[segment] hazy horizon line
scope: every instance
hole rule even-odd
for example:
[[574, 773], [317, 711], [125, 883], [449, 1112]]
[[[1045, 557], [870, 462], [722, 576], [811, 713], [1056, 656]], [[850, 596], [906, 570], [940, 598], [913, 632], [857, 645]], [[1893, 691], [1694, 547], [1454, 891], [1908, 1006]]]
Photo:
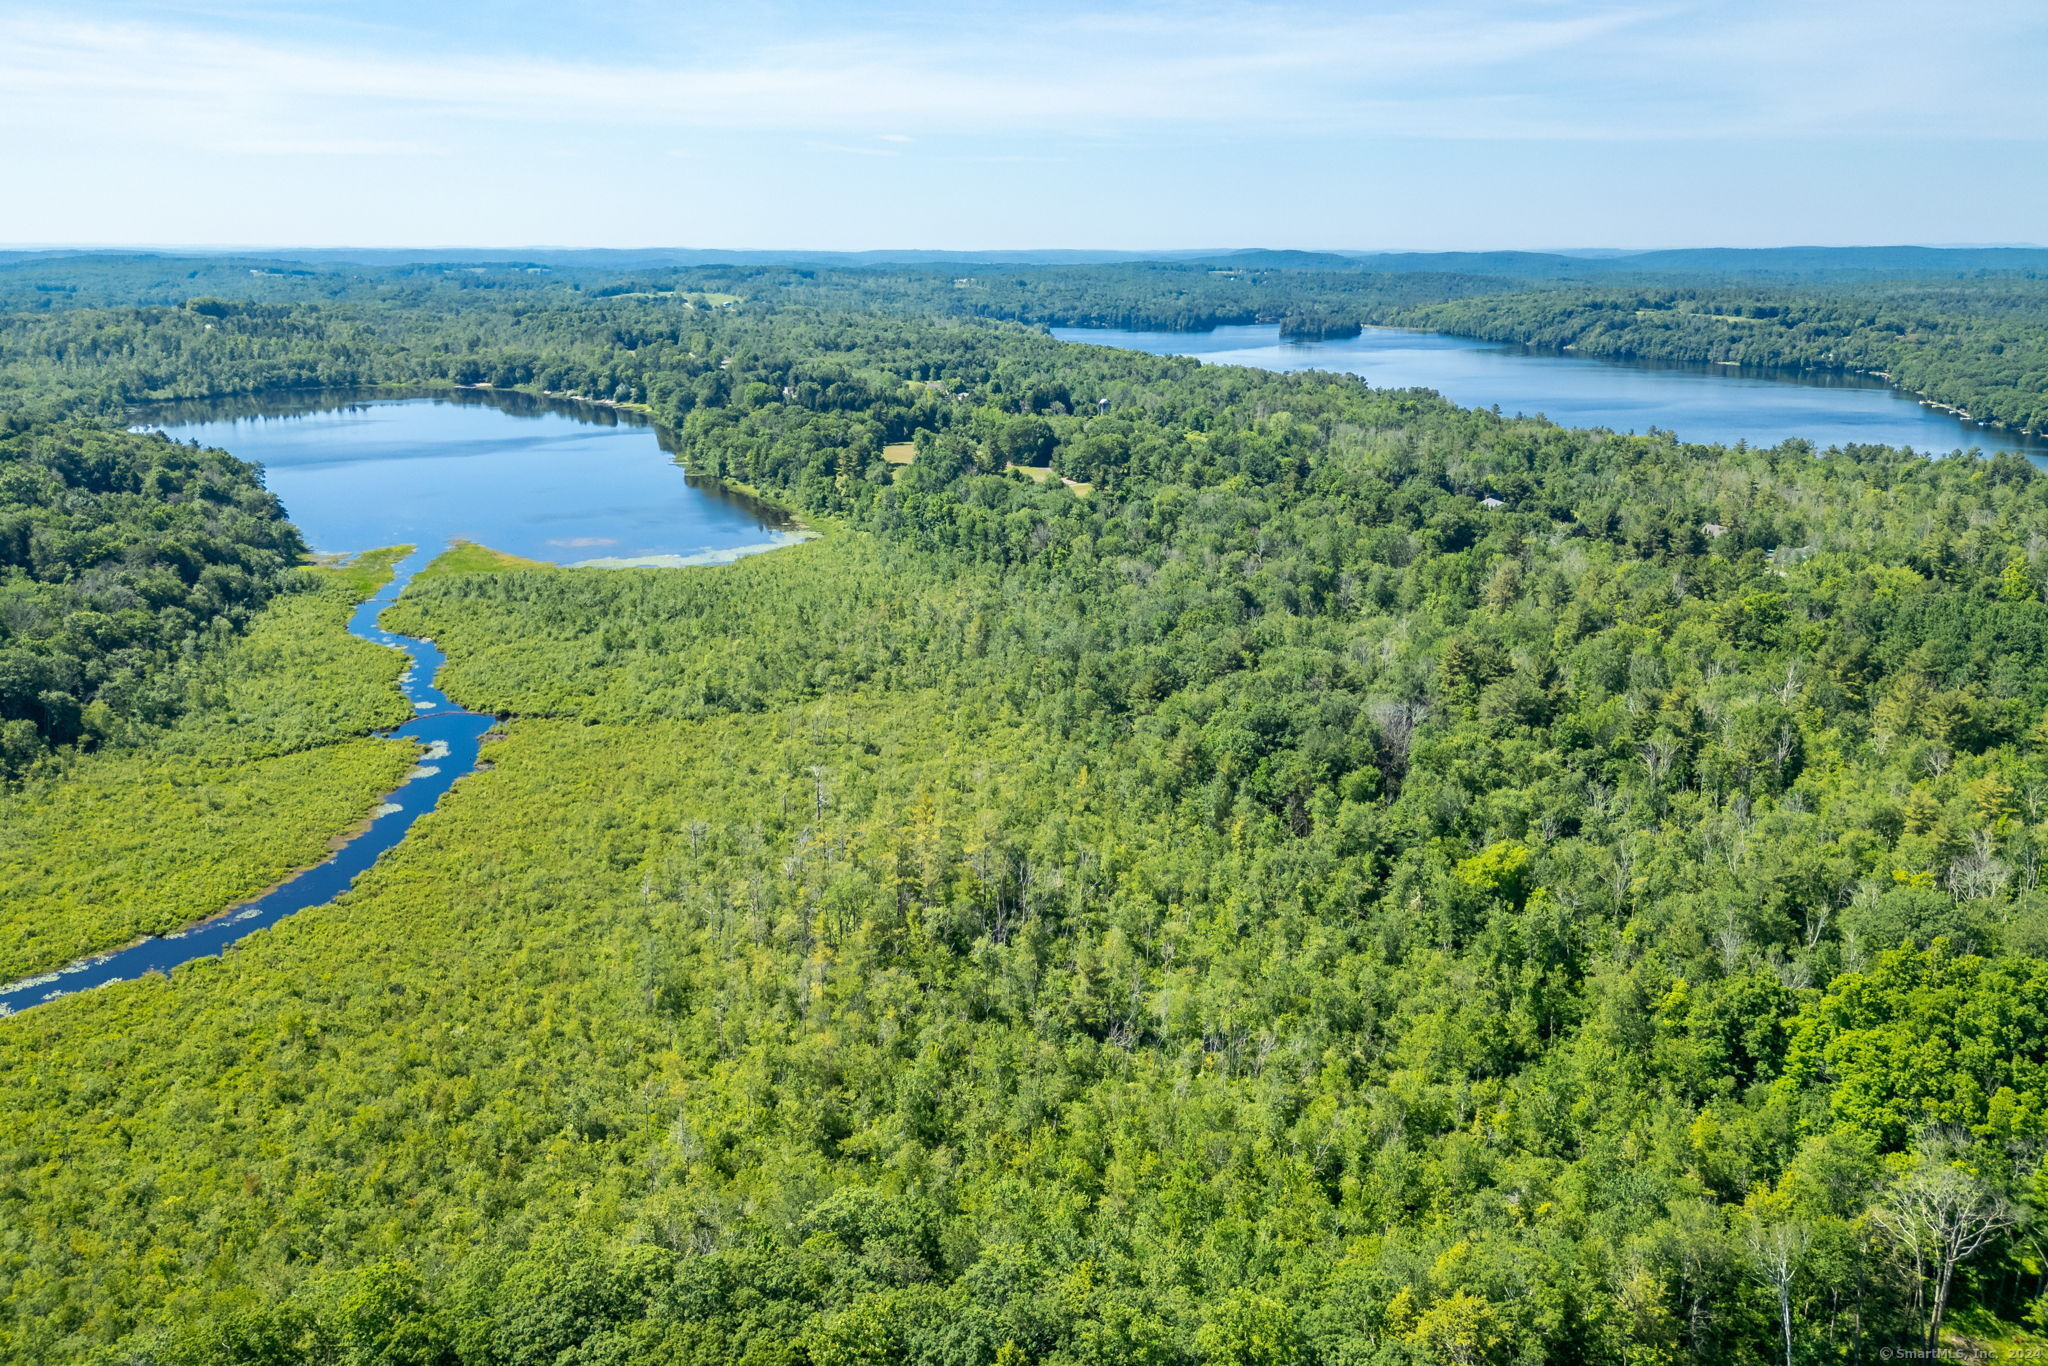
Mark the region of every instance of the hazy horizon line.
[[1758, 246], [1715, 242], [1649, 245], [1503, 246], [1480, 248], [1417, 246], [1375, 247], [1322, 247], [1255, 245], [1173, 247], [1051, 246], [973, 247], [896, 245], [872, 247], [693, 245], [668, 242], [632, 245], [548, 243], [489, 244], [470, 242], [266, 242], [262, 243], [70, 242], [0, 242], [0, 253], [96, 252], [243, 254], [283, 251], [556, 252], [741, 252], [764, 254], [868, 255], [891, 252], [1009, 255], [1059, 252], [1131, 256], [1151, 254], [1183, 256], [1218, 256], [1259, 252], [1294, 252], [1323, 255], [1489, 255], [1514, 253], [1544, 255], [1628, 255], [1688, 251], [1885, 250], [1906, 249], [1953, 251], [2048, 250], [2048, 244], [2034, 242], [1790, 241]]

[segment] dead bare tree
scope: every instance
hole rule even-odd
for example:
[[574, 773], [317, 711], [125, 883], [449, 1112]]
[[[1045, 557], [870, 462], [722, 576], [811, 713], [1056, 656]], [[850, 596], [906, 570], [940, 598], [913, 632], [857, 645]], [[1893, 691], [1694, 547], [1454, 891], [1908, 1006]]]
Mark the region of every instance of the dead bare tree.
[[1746, 1219], [1743, 1234], [1752, 1272], [1777, 1298], [1786, 1366], [1793, 1366], [1793, 1319], [1791, 1287], [1811, 1240], [1810, 1231], [1804, 1223], [1790, 1218], [1770, 1219], [1757, 1215]]
[[2018, 1212], [2012, 1203], [1978, 1176], [1941, 1157], [1922, 1155], [1889, 1186], [1869, 1217], [1912, 1265], [1916, 1296], [1928, 1319], [1925, 1346], [1930, 1353], [1939, 1347], [1940, 1330], [1957, 1267], [1985, 1248], [1998, 1234], [2018, 1223]]

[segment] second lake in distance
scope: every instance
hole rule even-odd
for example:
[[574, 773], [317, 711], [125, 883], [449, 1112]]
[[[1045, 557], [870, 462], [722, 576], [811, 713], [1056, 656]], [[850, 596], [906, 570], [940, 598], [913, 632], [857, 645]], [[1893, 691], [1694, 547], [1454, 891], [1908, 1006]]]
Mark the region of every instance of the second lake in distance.
[[1655, 426], [1689, 442], [1770, 446], [1799, 437], [1819, 448], [1857, 444], [1902, 445], [1931, 455], [1975, 447], [1988, 455], [2009, 450], [2048, 464], [2048, 439], [1969, 422], [1931, 408], [1875, 377], [1787, 371], [1763, 372], [1716, 365], [1640, 362], [1583, 357], [1423, 331], [1369, 327], [1357, 338], [1312, 342], [1281, 342], [1277, 325], [1221, 326], [1207, 333], [1059, 327], [1050, 331], [1062, 340], [1195, 357], [1203, 361], [1285, 371], [1316, 369], [1356, 374], [1377, 388], [1429, 388], [1458, 405], [1545, 417], [1561, 425], [1641, 432]]

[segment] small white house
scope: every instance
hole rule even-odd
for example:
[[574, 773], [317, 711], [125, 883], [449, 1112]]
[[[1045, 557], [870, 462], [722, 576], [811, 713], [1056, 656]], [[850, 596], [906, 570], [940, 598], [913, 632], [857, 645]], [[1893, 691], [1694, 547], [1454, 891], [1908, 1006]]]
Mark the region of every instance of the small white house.
[[1480, 506], [1488, 510], [1496, 510], [1506, 506], [1504, 500], [1489, 495], [1480, 501]]

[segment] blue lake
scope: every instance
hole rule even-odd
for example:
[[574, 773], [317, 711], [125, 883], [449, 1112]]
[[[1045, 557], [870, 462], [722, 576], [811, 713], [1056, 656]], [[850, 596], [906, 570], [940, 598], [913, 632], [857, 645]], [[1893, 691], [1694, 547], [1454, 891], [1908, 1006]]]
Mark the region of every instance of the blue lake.
[[316, 551], [346, 553], [406, 543], [416, 546], [383, 590], [352, 613], [350, 632], [408, 655], [400, 687], [416, 716], [390, 733], [420, 746], [415, 767], [330, 857], [256, 898], [176, 933], [139, 941], [28, 979], [0, 985], [0, 1016], [214, 955], [288, 915], [326, 904], [343, 893], [480, 761], [481, 746], [496, 719], [458, 708], [434, 682], [444, 656], [432, 642], [384, 630], [377, 620], [417, 570], [453, 540], [470, 540], [528, 558], [594, 566], [689, 566], [724, 562], [800, 539], [784, 513], [684, 474], [647, 421], [599, 406], [552, 403], [519, 395], [461, 391], [418, 397], [318, 394], [161, 406], [146, 413], [147, 425], [263, 464], [266, 481]]
[[566, 564], [713, 564], [797, 539], [783, 514], [681, 471], [652, 424], [628, 412], [585, 404], [556, 403], [514, 393], [463, 390], [418, 397], [317, 394], [162, 405], [144, 414], [150, 426], [263, 465], [267, 484], [317, 552], [351, 552], [406, 542], [435, 553], [454, 540], [470, 540], [516, 555]]
[[1431, 388], [1456, 404], [1545, 417], [1561, 425], [1641, 432], [1655, 426], [1690, 442], [1770, 444], [1801, 437], [1821, 448], [1852, 443], [1905, 446], [1931, 454], [1975, 447], [1987, 452], [2016, 451], [2048, 464], [2048, 440], [1971, 423], [1932, 409], [1876, 378], [1748, 371], [1725, 366], [1642, 363], [1586, 358], [1426, 332], [1374, 327], [1354, 339], [1281, 343], [1276, 325], [1224, 327], [1205, 333], [1055, 327], [1053, 335], [1068, 340], [1282, 371], [1317, 369], [1356, 374], [1378, 388]]

